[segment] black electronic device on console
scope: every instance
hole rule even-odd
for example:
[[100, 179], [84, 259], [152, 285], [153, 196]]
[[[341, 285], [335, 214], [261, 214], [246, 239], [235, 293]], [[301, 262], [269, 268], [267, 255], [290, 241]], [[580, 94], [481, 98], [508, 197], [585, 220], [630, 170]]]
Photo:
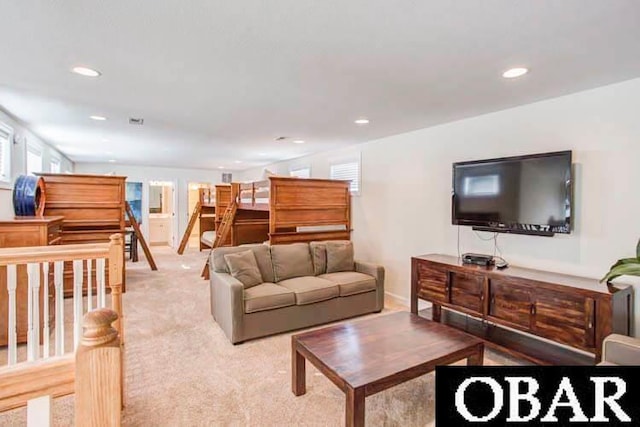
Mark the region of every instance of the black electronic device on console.
[[492, 266], [495, 262], [493, 256], [489, 255], [472, 253], [463, 253], [462, 256], [462, 262], [465, 264], [472, 264], [484, 266]]

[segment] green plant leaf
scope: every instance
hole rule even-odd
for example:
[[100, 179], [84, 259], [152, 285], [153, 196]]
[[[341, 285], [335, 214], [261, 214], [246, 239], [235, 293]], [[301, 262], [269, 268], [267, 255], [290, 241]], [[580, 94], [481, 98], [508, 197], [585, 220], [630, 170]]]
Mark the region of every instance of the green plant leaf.
[[640, 276], [640, 260], [636, 259], [636, 263], [624, 263], [616, 266], [611, 269], [601, 280], [601, 282], [610, 281], [618, 277], [626, 275], [631, 276]]
[[636, 256], [639, 260], [640, 258], [640, 240], [639, 238], [638, 243], [636, 249]]
[[612, 269], [620, 265], [636, 263], [640, 263], [640, 260], [637, 258], [625, 258], [617, 261], [615, 264], [610, 267], [610, 269]]

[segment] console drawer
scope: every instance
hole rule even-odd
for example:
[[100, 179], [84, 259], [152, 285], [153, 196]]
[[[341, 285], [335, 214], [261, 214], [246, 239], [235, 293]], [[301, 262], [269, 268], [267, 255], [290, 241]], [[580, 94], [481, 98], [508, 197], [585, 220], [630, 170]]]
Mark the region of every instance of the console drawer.
[[445, 270], [432, 265], [426, 265], [418, 262], [417, 269], [417, 281], [418, 279], [417, 293], [419, 297], [429, 301], [438, 302], [449, 302], [448, 287], [448, 278], [447, 273]]
[[450, 280], [450, 299], [451, 303], [468, 309], [482, 315], [483, 310], [484, 292], [484, 279], [482, 276], [457, 272], [451, 273]]
[[592, 350], [595, 345], [595, 303], [594, 299], [568, 293], [548, 291], [536, 292], [536, 298], [534, 322], [534, 332], [538, 335], [569, 345]]
[[490, 299], [488, 316], [508, 323], [521, 329], [530, 330], [532, 326], [533, 306], [533, 297], [531, 288], [519, 285], [507, 279], [491, 279], [489, 283], [490, 295]]

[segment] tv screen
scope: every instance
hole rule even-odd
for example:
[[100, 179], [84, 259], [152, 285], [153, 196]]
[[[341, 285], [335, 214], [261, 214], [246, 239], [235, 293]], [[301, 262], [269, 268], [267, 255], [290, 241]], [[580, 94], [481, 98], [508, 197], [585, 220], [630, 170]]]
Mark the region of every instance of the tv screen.
[[452, 220], [455, 225], [469, 225], [496, 231], [537, 234], [570, 233], [572, 202], [571, 192], [572, 182], [572, 151], [559, 152], [477, 161], [461, 162], [453, 164], [453, 187]]

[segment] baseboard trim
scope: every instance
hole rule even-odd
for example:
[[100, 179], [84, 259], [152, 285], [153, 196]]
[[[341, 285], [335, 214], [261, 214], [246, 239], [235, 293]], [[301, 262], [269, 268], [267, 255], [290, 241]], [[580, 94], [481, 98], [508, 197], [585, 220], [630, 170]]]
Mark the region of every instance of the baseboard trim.
[[[386, 291], [384, 295], [391, 299], [398, 304], [405, 306], [408, 308], [410, 307], [410, 298], [408, 298]], [[422, 300], [418, 300], [418, 310], [422, 310], [431, 307], [431, 303]]]

